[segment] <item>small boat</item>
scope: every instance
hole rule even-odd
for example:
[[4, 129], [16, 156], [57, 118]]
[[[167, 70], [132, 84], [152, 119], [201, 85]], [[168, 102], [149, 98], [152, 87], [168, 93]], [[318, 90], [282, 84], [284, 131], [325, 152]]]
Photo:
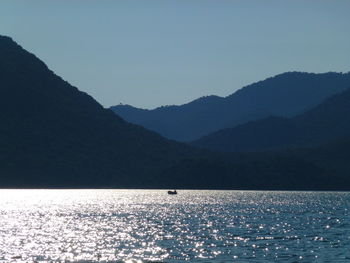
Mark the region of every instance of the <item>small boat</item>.
[[177, 193], [177, 191], [175, 190], [173, 191], [169, 190], [168, 193], [170, 195], [176, 195]]

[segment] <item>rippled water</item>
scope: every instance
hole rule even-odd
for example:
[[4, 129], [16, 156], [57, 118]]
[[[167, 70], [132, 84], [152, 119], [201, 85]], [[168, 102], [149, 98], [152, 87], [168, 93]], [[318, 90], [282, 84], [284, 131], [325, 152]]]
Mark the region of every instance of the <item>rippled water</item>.
[[180, 262], [184, 261], [197, 262], [350, 262], [350, 193], [233, 191], [181, 191], [175, 196], [167, 195], [166, 191], [136, 190], [0, 190], [0, 262], [150, 262]]

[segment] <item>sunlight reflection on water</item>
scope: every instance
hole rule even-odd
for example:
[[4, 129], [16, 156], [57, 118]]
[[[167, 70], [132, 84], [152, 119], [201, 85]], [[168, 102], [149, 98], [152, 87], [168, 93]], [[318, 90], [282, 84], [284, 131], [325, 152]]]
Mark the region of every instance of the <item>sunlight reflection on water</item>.
[[202, 262], [350, 262], [350, 213], [349, 209], [350, 193], [292, 192], [236, 191], [181, 191], [175, 196], [167, 195], [166, 191], [160, 190], [0, 190], [0, 262], [131, 262], [179, 262], [183, 261]]

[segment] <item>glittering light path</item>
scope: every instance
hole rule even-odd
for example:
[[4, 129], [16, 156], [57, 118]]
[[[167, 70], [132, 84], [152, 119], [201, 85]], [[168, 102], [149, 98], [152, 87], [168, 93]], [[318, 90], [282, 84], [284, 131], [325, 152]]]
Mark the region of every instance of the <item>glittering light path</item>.
[[227, 191], [181, 191], [175, 196], [169, 196], [164, 190], [0, 190], [0, 262], [180, 262], [184, 261], [197, 262], [287, 262], [350, 262], [350, 193], [283, 192]]

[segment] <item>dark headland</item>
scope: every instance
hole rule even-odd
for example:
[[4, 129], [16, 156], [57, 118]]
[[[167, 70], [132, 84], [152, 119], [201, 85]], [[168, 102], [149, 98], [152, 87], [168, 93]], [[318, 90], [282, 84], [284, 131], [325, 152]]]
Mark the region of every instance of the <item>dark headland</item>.
[[[327, 86], [335, 89], [316, 96], [315, 102], [309, 100], [306, 109], [304, 104], [297, 109], [286, 110], [282, 120], [277, 119], [275, 125], [272, 120], [267, 120], [271, 126], [268, 130], [277, 131], [273, 138], [288, 136], [282, 134], [286, 128], [278, 128], [284, 125], [298, 125], [296, 134], [306, 134], [305, 138], [289, 141], [271, 151], [270, 147], [252, 146], [244, 153], [220, 153], [169, 140], [152, 131], [124, 120], [110, 110], [104, 108], [91, 97], [57, 76], [41, 61], [34, 55], [25, 50], [8, 37], [0, 36], [0, 188], [143, 188], [244, 189], [303, 190], [350, 190], [350, 134], [340, 131], [348, 128], [348, 120], [345, 116], [349, 110], [348, 91], [343, 92], [346, 86], [340, 78], [350, 79], [346, 76], [328, 75]], [[244, 140], [250, 140], [252, 144], [257, 141], [248, 136], [265, 131], [254, 127], [254, 132], [244, 131]], [[227, 145], [232, 145], [229, 141], [238, 139], [227, 136]], [[304, 110], [306, 115], [291, 116]], [[333, 109], [332, 102], [339, 106], [338, 110]], [[320, 103], [335, 94], [335, 97]], [[311, 78], [318, 78], [315, 73]], [[313, 142], [308, 138], [316, 138]], [[328, 130], [331, 125], [334, 129]]]

